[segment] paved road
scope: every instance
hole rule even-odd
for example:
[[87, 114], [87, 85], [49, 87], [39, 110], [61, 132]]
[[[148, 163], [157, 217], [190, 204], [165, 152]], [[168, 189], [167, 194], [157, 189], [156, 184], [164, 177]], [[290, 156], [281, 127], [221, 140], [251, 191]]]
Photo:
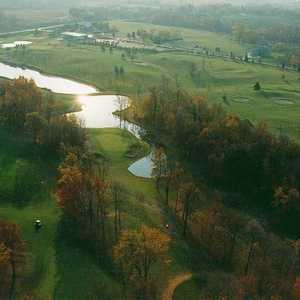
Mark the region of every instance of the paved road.
[[168, 283], [162, 294], [161, 300], [173, 300], [173, 296], [176, 288], [180, 285], [186, 281], [187, 281], [192, 278], [192, 273], [188, 272], [186, 273], [182, 273], [171, 279]]
[[49, 29], [58, 28], [63, 26], [66, 24], [57, 24], [55, 25], [40, 27], [33, 28], [16, 31], [15, 31], [0, 33], [0, 37], [3, 36], [19, 34], [24, 33], [28, 33], [33, 32], [37, 30], [45, 30]]

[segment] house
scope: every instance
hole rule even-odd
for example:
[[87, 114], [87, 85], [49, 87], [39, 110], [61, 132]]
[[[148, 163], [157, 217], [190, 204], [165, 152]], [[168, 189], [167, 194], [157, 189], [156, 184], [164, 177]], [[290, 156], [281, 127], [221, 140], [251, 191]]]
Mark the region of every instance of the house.
[[83, 41], [87, 39], [88, 37], [88, 35], [83, 33], [73, 32], [63, 32], [62, 35], [65, 40], [70, 41]]

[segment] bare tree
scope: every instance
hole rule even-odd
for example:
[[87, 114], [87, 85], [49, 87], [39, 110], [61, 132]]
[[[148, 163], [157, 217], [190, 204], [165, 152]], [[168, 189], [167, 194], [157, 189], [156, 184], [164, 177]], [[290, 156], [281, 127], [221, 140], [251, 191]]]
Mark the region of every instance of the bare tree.
[[119, 117], [120, 124], [119, 122], [119, 127], [122, 128], [122, 123], [124, 120], [124, 109], [125, 111], [128, 107], [129, 103], [128, 98], [120, 95], [118, 95], [116, 99], [117, 110]]
[[123, 206], [124, 200], [125, 202], [128, 197], [129, 193], [125, 186], [118, 182], [115, 181], [111, 183], [111, 192], [112, 200], [114, 208], [114, 226], [115, 236], [116, 242], [119, 238], [120, 233], [122, 230], [122, 218]]

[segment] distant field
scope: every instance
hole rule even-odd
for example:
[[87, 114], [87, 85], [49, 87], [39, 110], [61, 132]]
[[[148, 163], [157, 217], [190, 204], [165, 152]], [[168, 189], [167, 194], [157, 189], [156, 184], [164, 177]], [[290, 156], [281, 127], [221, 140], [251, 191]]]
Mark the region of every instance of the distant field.
[[244, 55], [246, 49], [241, 45], [235, 41], [231, 40], [229, 36], [227, 36], [207, 31], [188, 29], [177, 27], [163, 26], [145, 23], [130, 22], [120, 21], [111, 21], [110, 24], [118, 29], [120, 33], [125, 36], [130, 33], [139, 29], [150, 30], [154, 29], [157, 30], [165, 30], [174, 31], [180, 32], [183, 38], [183, 41], [176, 42], [172, 44], [181, 46], [192, 47], [198, 45], [202, 47], [206, 47], [212, 49], [219, 47], [223, 50], [229, 53], [231, 51], [238, 55]]
[[[75, 45], [70, 46], [54, 39], [49, 39], [46, 35], [36, 36], [32, 34], [21, 38], [33, 41], [33, 45], [29, 47], [24, 51], [20, 50], [0, 51], [0, 60], [37, 67], [45, 72], [72, 78], [95, 85], [102, 91], [119, 92], [134, 97], [139, 92], [147, 92], [149, 87], [160, 84], [161, 76], [165, 76], [173, 82], [176, 76], [181, 87], [186, 89], [193, 93], [199, 93], [205, 96], [209, 101], [221, 104], [229, 111], [233, 111], [254, 122], [266, 121], [275, 132], [288, 133], [297, 140], [300, 136], [300, 121], [299, 117], [300, 111], [300, 74], [295, 72], [284, 72], [274, 68], [248, 64], [236, 63], [216, 58], [205, 58], [175, 52], [156, 53], [150, 52], [140, 53], [132, 60], [128, 58], [124, 61], [121, 56], [124, 50], [114, 50], [111, 55], [107, 49], [104, 54], [99, 46]], [[123, 77], [115, 77], [114, 66], [124, 66], [125, 73]], [[262, 91], [256, 93], [252, 87], [258, 80], [262, 87]], [[190, 75], [192, 63], [196, 64], [197, 72], [193, 79]], [[228, 99], [225, 104], [222, 98], [225, 94]], [[10, 37], [9, 42], [19, 37]]]

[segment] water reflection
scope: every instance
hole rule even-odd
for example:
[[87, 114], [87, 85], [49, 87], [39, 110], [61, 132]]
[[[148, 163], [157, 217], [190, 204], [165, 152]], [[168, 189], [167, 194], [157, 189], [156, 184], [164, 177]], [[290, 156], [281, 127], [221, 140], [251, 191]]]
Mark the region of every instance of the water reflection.
[[16, 67], [0, 63], [0, 76], [10, 79], [15, 79], [21, 76], [27, 79], [33, 79], [38, 87], [48, 89], [55, 93], [68, 94], [78, 95], [93, 94], [98, 92], [97, 89], [91, 86], [84, 84], [71, 80], [58, 77], [54, 76], [50, 76], [42, 74], [40, 72], [28, 69], [24, 69], [19, 67]]
[[[48, 89], [56, 93], [78, 95], [77, 100], [81, 106], [82, 111], [74, 113], [74, 114], [83, 121], [87, 128], [116, 128], [121, 127], [126, 129], [140, 139], [141, 128], [138, 126], [129, 122], [120, 122], [120, 120], [113, 112], [124, 109], [128, 106], [129, 101], [127, 97], [112, 95], [91, 95], [98, 93], [97, 89], [91, 86], [74, 81], [54, 76], [44, 75], [37, 71], [15, 67], [0, 63], [0, 76], [10, 79], [15, 79], [22, 76], [28, 79], [33, 79], [38, 87]], [[129, 168], [129, 171], [134, 175], [146, 178], [150, 178], [153, 169], [152, 154], [151, 154], [133, 163]]]
[[[119, 101], [122, 96], [110, 95], [100, 95], [98, 96], [78, 96], [77, 100], [81, 106], [81, 111], [74, 114], [80, 119], [84, 122], [87, 128], [104, 128], [119, 127], [123, 128], [127, 130], [140, 139], [141, 135], [140, 134], [142, 130], [138, 125], [128, 122], [120, 122], [120, 119], [116, 115], [112, 114], [119, 109]], [[134, 163], [128, 168], [129, 172], [136, 176], [146, 178], [151, 178], [152, 171], [153, 167], [152, 156], [152, 152], [151, 154], [139, 160]]]
[[119, 127], [120, 122], [118, 117], [112, 113], [117, 110], [117, 106], [115, 102], [117, 96], [111, 95], [101, 95], [97, 96], [78, 96], [77, 100], [81, 106], [81, 111], [74, 114], [84, 122], [87, 128], [100, 128]]

